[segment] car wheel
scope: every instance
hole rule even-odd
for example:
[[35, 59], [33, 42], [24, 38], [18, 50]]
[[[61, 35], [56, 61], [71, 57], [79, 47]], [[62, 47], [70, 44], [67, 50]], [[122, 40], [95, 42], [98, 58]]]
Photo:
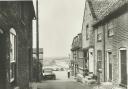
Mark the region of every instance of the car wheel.
[[54, 75], [53, 79], [56, 80], [56, 77]]

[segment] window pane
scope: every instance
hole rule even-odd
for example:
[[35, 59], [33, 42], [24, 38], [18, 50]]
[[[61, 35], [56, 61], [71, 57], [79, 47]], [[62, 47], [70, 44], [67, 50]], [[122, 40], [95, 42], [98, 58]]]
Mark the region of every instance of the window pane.
[[102, 39], [102, 27], [100, 26], [97, 30], [97, 41], [101, 41]]
[[13, 34], [10, 34], [10, 59], [12, 63], [14, 60], [14, 38]]
[[109, 22], [107, 26], [108, 26], [108, 36], [110, 36], [114, 35], [113, 30], [114, 26], [112, 21], [110, 22]]
[[97, 58], [98, 62], [97, 66], [98, 68], [102, 68], [102, 52], [103, 51], [99, 50], [97, 52]]
[[99, 50], [97, 52], [97, 57], [98, 61], [102, 61], [102, 52], [103, 51]]
[[113, 24], [114, 23], [110, 22], [108, 24], [108, 29], [112, 29], [113, 28]]
[[113, 30], [114, 29], [108, 29], [108, 36], [110, 36], [114, 35]]
[[15, 63], [14, 62], [10, 64], [10, 82], [14, 81], [15, 71]]
[[10, 82], [13, 82], [15, 78], [15, 69], [16, 55], [16, 34], [14, 29], [11, 29], [10, 32]]
[[101, 41], [102, 39], [102, 34], [101, 33], [97, 35], [97, 41]]

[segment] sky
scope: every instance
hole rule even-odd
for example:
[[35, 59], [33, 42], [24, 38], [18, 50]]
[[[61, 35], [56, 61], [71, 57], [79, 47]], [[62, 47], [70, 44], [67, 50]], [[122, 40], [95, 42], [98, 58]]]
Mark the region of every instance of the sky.
[[40, 41], [39, 42], [40, 48], [43, 48], [44, 50], [44, 57], [68, 57], [68, 56], [71, 52], [70, 53], [71, 46], [73, 39], [73, 37], [77, 35], [77, 34], [81, 32], [83, 19], [84, 11], [85, 0], [39, 0], [39, 37]]

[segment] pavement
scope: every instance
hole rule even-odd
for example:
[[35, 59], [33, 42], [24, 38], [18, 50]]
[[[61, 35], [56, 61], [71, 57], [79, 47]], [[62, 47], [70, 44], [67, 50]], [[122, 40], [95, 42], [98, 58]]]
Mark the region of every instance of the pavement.
[[57, 71], [55, 72], [56, 76], [56, 80], [45, 80], [44, 82], [44, 80], [39, 83], [33, 83], [31, 84], [32, 88], [33, 89], [93, 89], [94, 86], [85, 84], [78, 82], [73, 78], [75, 77], [71, 77], [68, 79], [67, 75], [67, 71]]
[[112, 82], [102, 82], [101, 84], [94, 87], [93, 89], [127, 89], [127, 88], [119, 86], [118, 84], [112, 84]]

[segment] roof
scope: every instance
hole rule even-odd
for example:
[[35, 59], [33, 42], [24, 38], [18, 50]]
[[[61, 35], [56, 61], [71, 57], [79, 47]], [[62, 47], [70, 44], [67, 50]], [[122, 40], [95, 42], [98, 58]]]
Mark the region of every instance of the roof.
[[75, 40], [81, 36], [82, 34], [83, 33], [78, 33], [78, 35], [76, 35], [73, 39], [72, 46], [74, 44]]
[[78, 33], [80, 34], [76, 34], [78, 35], [73, 38], [72, 46], [71, 50], [73, 50], [80, 49], [82, 46], [82, 33]]
[[[90, 0], [92, 4], [92, 8], [94, 9], [93, 12], [95, 15], [97, 19], [96, 23], [94, 23], [94, 25], [103, 20], [104, 18], [105, 20], [105, 16], [106, 17], [113, 13], [121, 7], [125, 5], [126, 4], [128, 4], [128, 0], [98, 0], [97, 1], [98, 2], [102, 2], [100, 3], [96, 5], [96, 4], [97, 3], [93, 1], [96, 1], [96, 0]], [[94, 4], [92, 3], [96, 3], [95, 4]]]
[[89, 4], [91, 11], [93, 15], [93, 17], [97, 18], [95, 19], [100, 19], [101, 18], [103, 13], [109, 8], [107, 7], [111, 7], [114, 3], [118, 1], [119, 0], [87, 0]]

